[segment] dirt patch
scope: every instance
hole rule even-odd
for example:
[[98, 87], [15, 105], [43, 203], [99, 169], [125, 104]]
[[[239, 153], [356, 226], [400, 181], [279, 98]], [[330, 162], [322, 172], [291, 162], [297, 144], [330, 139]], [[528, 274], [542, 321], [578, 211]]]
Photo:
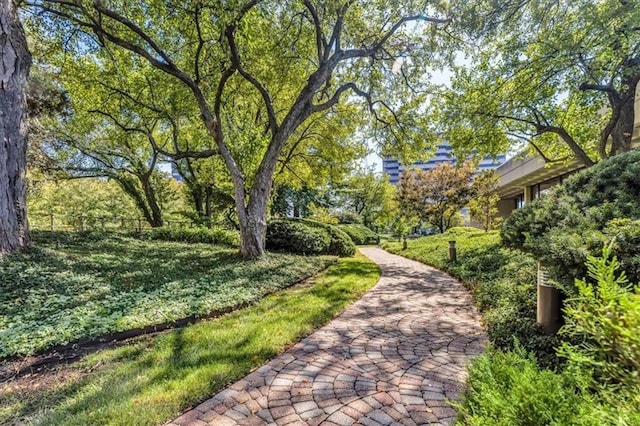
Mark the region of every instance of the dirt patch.
[[35, 373], [16, 376], [10, 379], [0, 383], [0, 394], [9, 395], [14, 399], [23, 398], [33, 398], [34, 394], [39, 394], [79, 380], [87, 375], [92, 371], [65, 366], [58, 366], [50, 369], [44, 368]]

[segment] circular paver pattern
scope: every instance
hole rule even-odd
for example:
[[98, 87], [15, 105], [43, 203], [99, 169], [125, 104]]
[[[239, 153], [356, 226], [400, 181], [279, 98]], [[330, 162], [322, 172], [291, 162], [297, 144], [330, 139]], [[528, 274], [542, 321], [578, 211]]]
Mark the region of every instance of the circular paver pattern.
[[481, 353], [487, 340], [470, 296], [461, 284], [449, 276], [435, 269], [376, 248], [362, 248], [361, 252], [381, 266], [382, 275], [377, 285], [338, 317], [291, 348], [244, 378], [173, 421], [168, 425], [366, 425], [396, 425], [453, 424], [456, 413], [447, 401], [457, 399], [465, 380], [465, 366], [470, 358]]

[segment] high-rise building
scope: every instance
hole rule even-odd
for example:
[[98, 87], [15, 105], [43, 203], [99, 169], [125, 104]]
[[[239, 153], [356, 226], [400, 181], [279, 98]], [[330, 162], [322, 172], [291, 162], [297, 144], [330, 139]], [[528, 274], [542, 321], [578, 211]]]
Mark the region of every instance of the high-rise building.
[[[407, 168], [413, 168], [418, 167], [425, 171], [435, 168], [438, 164], [449, 163], [456, 164], [456, 159], [452, 153], [452, 148], [450, 144], [442, 143], [438, 145], [432, 157], [425, 161], [421, 161], [414, 163], [408, 167], [402, 165], [398, 159], [386, 158], [382, 160], [383, 173], [389, 175], [389, 182], [396, 185], [399, 181], [401, 173]], [[486, 157], [479, 162], [478, 167], [479, 171], [496, 168], [506, 160], [506, 156], [502, 154], [495, 157]]]

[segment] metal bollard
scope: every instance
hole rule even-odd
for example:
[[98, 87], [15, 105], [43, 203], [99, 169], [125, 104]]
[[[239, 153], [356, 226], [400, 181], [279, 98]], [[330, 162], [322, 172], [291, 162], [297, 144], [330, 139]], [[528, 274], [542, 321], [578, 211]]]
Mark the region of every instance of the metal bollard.
[[456, 262], [457, 260], [456, 240], [451, 240], [450, 242], [449, 240], [449, 260], [452, 262]]
[[560, 290], [548, 284], [548, 274], [538, 261], [537, 288], [537, 321], [542, 327], [545, 333], [550, 335], [555, 333], [559, 330], [563, 323], [562, 310], [562, 294]]

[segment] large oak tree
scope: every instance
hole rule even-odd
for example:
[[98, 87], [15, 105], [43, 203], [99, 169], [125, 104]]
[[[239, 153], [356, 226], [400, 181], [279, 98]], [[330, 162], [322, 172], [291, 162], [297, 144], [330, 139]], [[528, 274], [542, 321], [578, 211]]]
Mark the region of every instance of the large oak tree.
[[[44, 0], [29, 2], [30, 6], [47, 13], [44, 22], [58, 25], [57, 30], [71, 32], [77, 28], [92, 36], [102, 48], [124, 50], [145, 60], [156, 70], [167, 74], [191, 93], [193, 102], [231, 177], [241, 236], [241, 253], [248, 258], [263, 255], [268, 202], [278, 161], [292, 134], [311, 117], [356, 96], [362, 98], [381, 124], [397, 124], [393, 101], [385, 98], [389, 91], [406, 100], [408, 90], [397, 89], [417, 75], [423, 75], [427, 54], [439, 50], [436, 27], [449, 23], [447, 4], [443, 2], [412, 1], [390, 4], [376, 0], [315, 2], [310, 0], [272, 1], [207, 1], [165, 2], [161, 1], [105, 2]], [[241, 170], [226, 118], [244, 107], [243, 94], [249, 89], [259, 96], [260, 105], [253, 106], [262, 119], [256, 150], [261, 153], [255, 173], [246, 174]], [[78, 43], [79, 48], [90, 46], [86, 38]], [[423, 56], [412, 60], [417, 53]]]

